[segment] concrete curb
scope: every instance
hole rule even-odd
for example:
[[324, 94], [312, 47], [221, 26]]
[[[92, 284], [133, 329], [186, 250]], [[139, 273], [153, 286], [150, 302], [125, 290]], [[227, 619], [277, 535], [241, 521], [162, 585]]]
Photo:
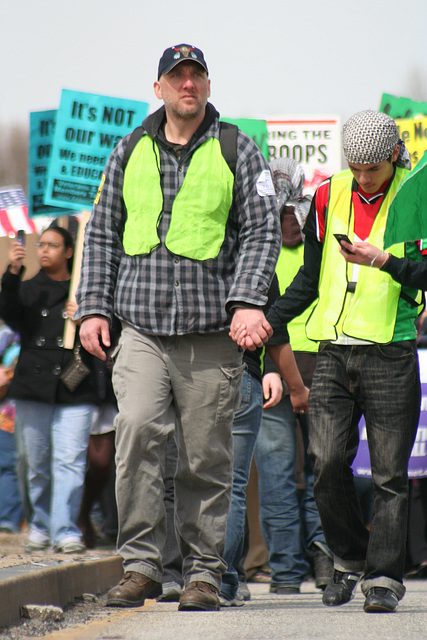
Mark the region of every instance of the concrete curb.
[[13, 577], [0, 581], [0, 628], [18, 623], [21, 616], [21, 606], [29, 604], [40, 604], [55, 605], [63, 607], [72, 602], [84, 593], [100, 594], [116, 584], [123, 575], [122, 559], [119, 555], [102, 559], [75, 561]]

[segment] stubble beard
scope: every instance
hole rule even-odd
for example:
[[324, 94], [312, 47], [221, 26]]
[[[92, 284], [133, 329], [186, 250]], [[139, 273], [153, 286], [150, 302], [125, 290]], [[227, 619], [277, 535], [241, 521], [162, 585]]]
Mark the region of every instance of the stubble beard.
[[192, 106], [190, 110], [175, 105], [173, 106], [165, 103], [165, 106], [169, 112], [177, 118], [187, 121], [198, 118], [205, 111], [207, 102], [207, 98], [203, 101], [198, 102]]

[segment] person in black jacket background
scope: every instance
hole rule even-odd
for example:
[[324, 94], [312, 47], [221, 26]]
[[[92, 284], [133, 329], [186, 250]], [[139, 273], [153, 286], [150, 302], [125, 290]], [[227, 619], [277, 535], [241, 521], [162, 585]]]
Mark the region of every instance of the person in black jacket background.
[[29, 535], [26, 547], [27, 552], [42, 550], [52, 544], [56, 551], [67, 553], [83, 552], [85, 547], [81, 540], [81, 533], [76, 525], [82, 494], [86, 464], [86, 455], [93, 411], [97, 400], [96, 378], [93, 358], [81, 348], [82, 359], [89, 368], [91, 373], [73, 390], [69, 390], [60, 377], [74, 359], [73, 350], [63, 349], [64, 320], [73, 315], [76, 305], [68, 300], [71, 274], [70, 269], [73, 253], [72, 235], [64, 228], [51, 226], [43, 232], [38, 243], [38, 257], [41, 268], [35, 278], [22, 282], [26, 250], [18, 241], [11, 242], [10, 263], [2, 278], [0, 297], [0, 316], [21, 335], [21, 350], [9, 394], [15, 401], [17, 420], [22, 433], [27, 458], [29, 494], [32, 510]]

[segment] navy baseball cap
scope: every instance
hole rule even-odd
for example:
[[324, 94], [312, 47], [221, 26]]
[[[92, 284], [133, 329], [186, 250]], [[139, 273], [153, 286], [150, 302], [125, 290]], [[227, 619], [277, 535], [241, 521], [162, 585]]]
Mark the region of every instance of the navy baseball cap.
[[199, 63], [208, 74], [208, 69], [203, 52], [199, 49], [188, 44], [182, 44], [173, 46], [165, 50], [159, 62], [158, 71], [158, 80], [161, 75], [167, 73], [178, 64], [187, 60]]

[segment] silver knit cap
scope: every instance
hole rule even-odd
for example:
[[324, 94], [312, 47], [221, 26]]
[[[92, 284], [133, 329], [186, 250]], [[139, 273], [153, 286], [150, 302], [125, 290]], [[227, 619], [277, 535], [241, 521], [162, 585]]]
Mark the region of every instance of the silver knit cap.
[[403, 142], [399, 137], [398, 129], [393, 118], [384, 113], [373, 110], [365, 110], [357, 113], [351, 117], [343, 127], [343, 150], [345, 159], [349, 162], [356, 164], [375, 164], [390, 158], [396, 145], [400, 146], [399, 155], [396, 164], [401, 167], [410, 168], [410, 160], [408, 152]]
[[304, 196], [303, 191], [305, 180], [305, 175], [303, 167], [295, 160], [290, 158], [279, 158], [274, 160], [270, 161], [269, 165], [272, 175], [279, 211], [285, 204], [294, 206], [294, 213], [302, 230], [311, 204], [311, 196]]

